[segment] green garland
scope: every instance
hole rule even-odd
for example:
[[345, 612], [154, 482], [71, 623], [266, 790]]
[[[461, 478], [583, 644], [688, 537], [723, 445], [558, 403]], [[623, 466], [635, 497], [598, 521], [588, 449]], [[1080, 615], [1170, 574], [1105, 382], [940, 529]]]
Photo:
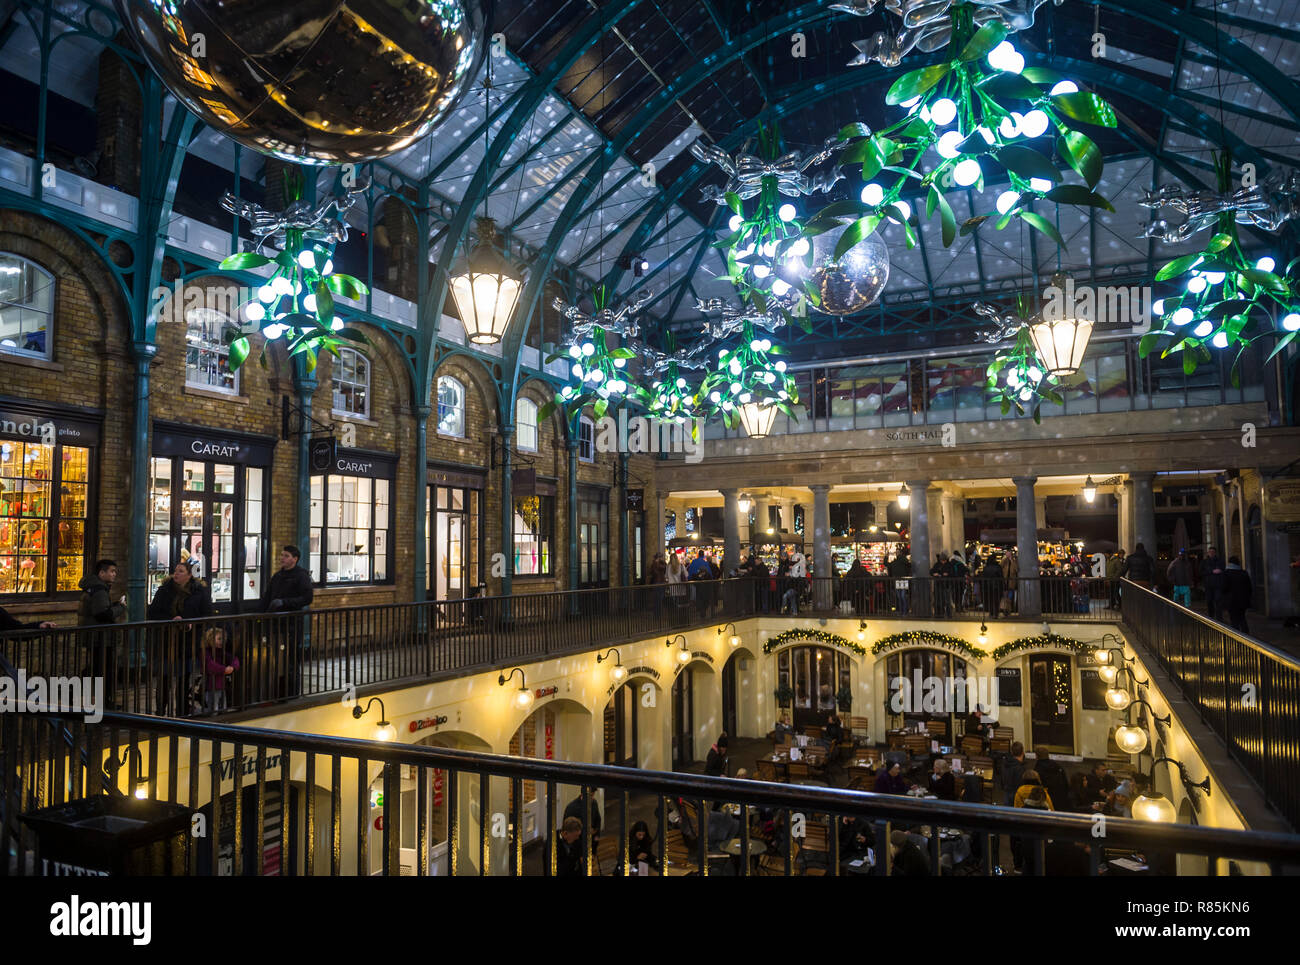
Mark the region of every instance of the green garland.
[[769, 654], [786, 644], [798, 640], [809, 640], [842, 648], [864, 656], [868, 653], [863, 646], [836, 634], [820, 630], [806, 629], [804, 630], [788, 630], [768, 639], [763, 646], [763, 652]]
[[1052, 647], [1070, 650], [1077, 654], [1085, 654], [1095, 649], [1095, 645], [1086, 643], [1077, 639], [1048, 633], [1019, 638], [995, 648], [991, 655], [997, 661], [1017, 651]]
[[916, 630], [892, 634], [882, 638], [872, 646], [871, 651], [874, 656], [894, 649], [932, 645], [939, 645], [956, 651], [964, 656], [977, 661], [982, 659], [987, 655], [964, 640], [952, 635], [926, 630]]

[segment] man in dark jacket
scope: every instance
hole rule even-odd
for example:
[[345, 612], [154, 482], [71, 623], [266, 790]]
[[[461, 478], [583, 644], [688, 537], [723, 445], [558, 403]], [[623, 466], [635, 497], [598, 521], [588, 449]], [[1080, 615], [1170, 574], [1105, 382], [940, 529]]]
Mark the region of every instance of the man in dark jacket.
[[998, 619], [1000, 612], [1000, 603], [1003, 590], [1004, 574], [1001, 564], [996, 556], [990, 555], [979, 574], [981, 592], [984, 596], [984, 600], [989, 618]]
[[1207, 614], [1211, 620], [1220, 621], [1225, 587], [1225, 570], [1223, 561], [1214, 547], [1208, 547], [1202, 566], [1202, 583], [1206, 598]]
[[1185, 548], [1179, 550], [1177, 554], [1168, 566], [1166, 574], [1173, 586], [1173, 599], [1175, 603], [1190, 607], [1191, 600], [1192, 567]]
[[728, 736], [723, 732], [707, 754], [705, 766], [705, 774], [709, 776], [726, 776], [728, 745]]
[[1010, 755], [1003, 759], [1001, 779], [1005, 806], [1013, 806], [1016, 792], [1022, 783], [1021, 779], [1026, 769], [1023, 744], [1018, 740], [1011, 744]]
[[280, 569], [272, 576], [258, 605], [259, 612], [286, 615], [266, 623], [266, 640], [270, 648], [269, 659], [279, 668], [277, 698], [296, 696], [300, 693], [302, 668], [305, 659], [303, 618], [288, 615], [293, 612], [308, 609], [314, 597], [314, 586], [310, 573], [299, 565], [301, 554], [296, 546], [286, 544], [280, 554]]
[[[80, 582], [82, 593], [78, 607], [78, 626], [111, 625], [125, 621], [127, 615], [125, 594], [115, 604], [111, 598], [111, 588], [117, 577], [117, 565], [112, 559], [101, 559], [94, 564], [94, 575], [85, 575]], [[92, 635], [88, 642], [91, 652], [90, 675], [104, 679], [104, 702], [114, 707], [116, 666], [114, 655], [116, 637], [111, 631]]]
[[1234, 556], [1229, 558], [1227, 567], [1224, 573], [1224, 600], [1229, 616], [1230, 626], [1244, 634], [1249, 634], [1246, 616], [1246, 611], [1252, 603], [1253, 595], [1253, 584], [1248, 573], [1242, 568], [1239, 557]]
[[580, 826], [579, 830], [581, 838], [585, 836], [587, 826], [592, 829], [592, 845], [593, 851], [599, 839], [602, 827], [602, 815], [594, 792], [589, 795], [590, 807], [589, 813], [584, 816], [582, 794], [580, 793], [567, 804], [563, 816], [567, 824], [569, 819], [576, 820]]
[[1143, 543], [1138, 543], [1133, 552], [1129, 554], [1120, 572], [1120, 577], [1127, 577], [1131, 581], [1147, 588], [1151, 588], [1154, 575], [1154, 561], [1146, 551]]
[[556, 877], [569, 877], [586, 876], [586, 871], [582, 841], [583, 835], [583, 823], [578, 817], [566, 817], [556, 838], [556, 858], [555, 873]]

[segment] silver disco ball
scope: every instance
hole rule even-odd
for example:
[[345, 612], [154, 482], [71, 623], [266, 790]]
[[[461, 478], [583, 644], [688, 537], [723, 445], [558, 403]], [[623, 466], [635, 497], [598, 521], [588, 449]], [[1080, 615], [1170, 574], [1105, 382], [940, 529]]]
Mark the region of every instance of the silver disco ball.
[[832, 257], [842, 235], [853, 220], [813, 237], [812, 264], [808, 278], [820, 297], [820, 312], [840, 316], [858, 313], [878, 299], [888, 280], [890, 269], [888, 247], [875, 233], [851, 248], [837, 260]]
[[247, 146], [285, 160], [317, 164], [356, 162], [390, 155], [415, 143], [447, 116], [478, 71], [486, 45], [486, 17], [480, 0], [307, 0], [272, 3], [261, 0], [114, 0], [126, 32], [169, 91], [209, 126]]

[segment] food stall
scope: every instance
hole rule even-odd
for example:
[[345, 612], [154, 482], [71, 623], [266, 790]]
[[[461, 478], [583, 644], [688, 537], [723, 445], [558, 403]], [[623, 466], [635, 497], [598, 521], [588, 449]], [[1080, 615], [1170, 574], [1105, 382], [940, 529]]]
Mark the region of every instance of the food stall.
[[873, 574], [883, 573], [885, 564], [899, 552], [906, 550], [906, 540], [898, 532], [884, 530], [874, 533], [865, 533], [832, 539], [831, 552], [836, 574], [841, 577], [849, 570], [855, 557]]

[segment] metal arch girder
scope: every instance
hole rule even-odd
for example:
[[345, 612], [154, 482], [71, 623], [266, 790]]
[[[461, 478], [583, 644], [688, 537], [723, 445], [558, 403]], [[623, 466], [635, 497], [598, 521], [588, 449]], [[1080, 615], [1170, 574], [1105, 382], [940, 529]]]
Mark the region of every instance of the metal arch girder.
[[[822, 3], [809, 3], [800, 6], [753, 29], [716, 51], [704, 56], [690, 70], [652, 95], [642, 109], [603, 150], [608, 157], [619, 157], [644, 128], [686, 92], [706, 81], [715, 70], [734, 61], [750, 49], [793, 28], [806, 28], [821, 20], [850, 16], [829, 14]], [[517, 382], [519, 363], [518, 346], [522, 343], [527, 326], [556, 253], [582, 206], [597, 185], [588, 172], [582, 176], [543, 245], [541, 261], [533, 266], [516, 310], [525, 321], [516, 324], [510, 334], [506, 357], [513, 359], [512, 387]]]
[[[1180, 116], [1193, 126], [1201, 125], [1208, 130], [1216, 129], [1210, 118], [1198, 109], [1167, 91], [1127, 74], [1089, 62], [1028, 52], [1025, 61], [1042, 66], [1061, 68], [1072, 76], [1103, 88], [1125, 87], [1128, 94], [1136, 93], [1142, 98]], [[898, 68], [876, 68], [838, 76], [830, 80], [816, 79], [789, 86], [778, 93], [778, 100], [773, 109], [779, 114], [793, 113], [847, 90], [893, 74]], [[711, 169], [697, 161], [676, 179], [670, 191], [648, 202], [645, 208], [649, 208], [624, 247], [623, 255], [637, 251], [664, 208], [670, 206], [695, 186]], [[1170, 171], [1190, 186], [1203, 189], [1206, 185], [1197, 177], [1121, 129], [1120, 133], [1140, 151], [1165, 164]], [[1254, 160], [1266, 173], [1269, 164], [1231, 131], [1226, 131], [1235, 155], [1245, 160]], [[625, 270], [616, 266], [606, 277], [605, 285], [616, 288]], [[745, 125], [720, 142], [725, 144], [743, 135], [749, 125]]]
[[1263, 57], [1235, 38], [1216, 28], [1213, 22], [1183, 15], [1179, 7], [1161, 0], [1093, 0], [1098, 6], [1131, 16], [1195, 42], [1207, 51], [1212, 51], [1222, 60], [1233, 67], [1243, 76], [1256, 82], [1279, 106], [1300, 122], [1300, 86]]
[[[552, 93], [554, 84], [600, 37], [609, 25], [617, 22], [637, 5], [640, 0], [612, 0], [595, 15], [588, 17], [545, 71], [529, 80], [527, 89], [492, 141], [457, 208], [456, 216], [448, 226], [440, 256], [433, 264], [433, 272], [425, 295], [417, 309], [419, 324], [417, 368], [421, 382], [420, 392], [427, 395], [433, 372], [433, 351], [448, 287], [449, 268], [468, 231], [473, 212], [488, 194], [490, 185], [510, 144], [544, 99]], [[545, 257], [548, 270], [554, 254]]]

